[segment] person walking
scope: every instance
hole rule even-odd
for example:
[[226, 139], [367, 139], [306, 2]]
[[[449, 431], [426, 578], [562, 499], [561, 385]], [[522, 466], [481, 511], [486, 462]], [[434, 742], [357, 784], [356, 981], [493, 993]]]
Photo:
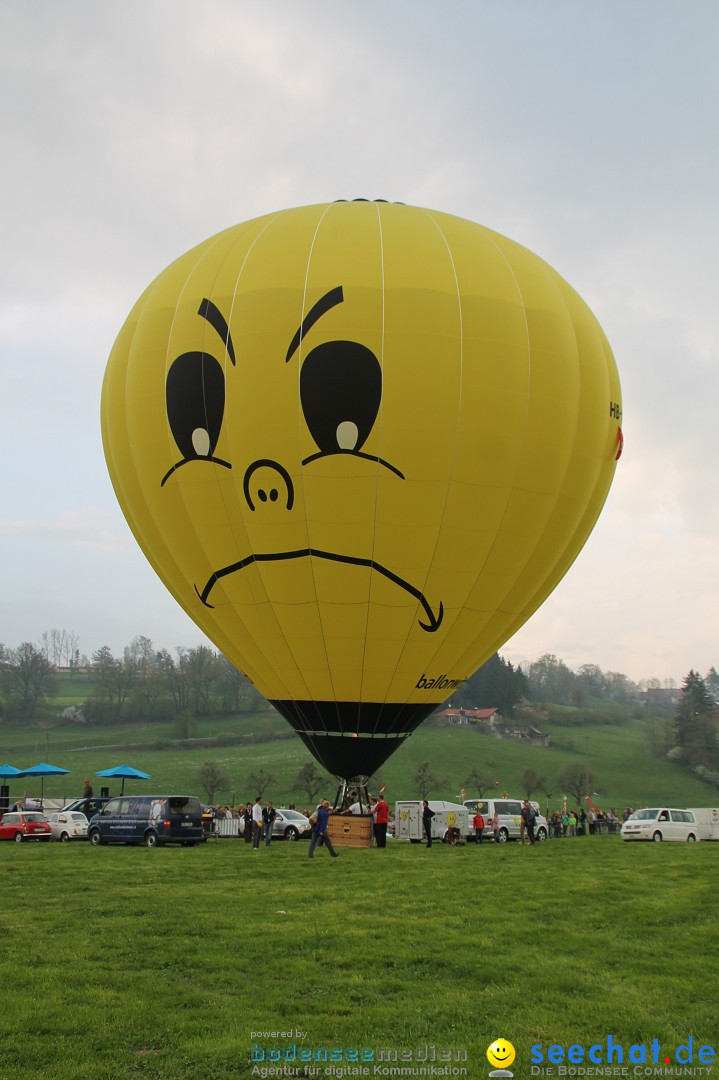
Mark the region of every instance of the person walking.
[[432, 820], [436, 813], [430, 808], [427, 799], [423, 800], [422, 815], [423, 830], [427, 841], [426, 846], [429, 849], [432, 845]]
[[316, 821], [313, 826], [310, 840], [308, 856], [312, 860], [315, 848], [320, 842], [327, 848], [333, 858], [339, 857], [339, 853], [335, 852], [334, 848], [327, 832], [328, 821], [330, 814], [330, 806], [328, 800], [324, 799], [319, 805], [316, 812]]

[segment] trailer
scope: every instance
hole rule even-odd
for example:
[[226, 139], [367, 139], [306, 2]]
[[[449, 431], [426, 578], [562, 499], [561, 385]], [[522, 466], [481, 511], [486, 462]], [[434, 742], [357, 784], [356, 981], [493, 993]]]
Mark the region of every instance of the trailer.
[[700, 841], [715, 841], [719, 842], [719, 809], [715, 808], [687, 808], [693, 813], [697, 827]]
[[[428, 800], [429, 807], [433, 812], [431, 836], [433, 840], [444, 841], [451, 829], [459, 828], [462, 839], [468, 835], [470, 825], [468, 811], [463, 805], [448, 801]], [[413, 843], [420, 843], [424, 838], [422, 816], [423, 800], [402, 800], [395, 803], [395, 839], [408, 839]]]

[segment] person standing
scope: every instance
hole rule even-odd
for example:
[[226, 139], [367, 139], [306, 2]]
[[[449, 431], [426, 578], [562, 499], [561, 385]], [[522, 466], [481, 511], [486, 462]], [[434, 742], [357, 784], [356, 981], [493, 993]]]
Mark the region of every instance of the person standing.
[[427, 799], [423, 800], [422, 816], [423, 830], [427, 841], [426, 845], [429, 849], [432, 845], [432, 820], [436, 813], [430, 808]]
[[323, 799], [319, 805], [316, 812], [316, 821], [313, 826], [310, 840], [308, 856], [311, 859], [318, 843], [322, 842], [325, 847], [329, 850], [331, 857], [336, 858], [340, 854], [335, 851], [327, 832], [327, 827], [330, 814], [329, 800]]
[[265, 846], [268, 848], [271, 844], [273, 827], [273, 823], [277, 816], [277, 812], [274, 808], [271, 800], [268, 800], [267, 806], [262, 811], [263, 824], [265, 837]]
[[244, 841], [248, 844], [252, 842], [253, 826], [252, 805], [249, 799], [243, 811], [244, 837]]
[[370, 811], [374, 818], [374, 827], [373, 827], [375, 842], [377, 848], [386, 848], [386, 838], [389, 814], [389, 807], [381, 792], [374, 806]]
[[495, 809], [492, 819], [492, 826], [494, 841], [495, 844], [500, 843], [500, 829], [499, 816], [497, 811]]
[[263, 813], [261, 796], [257, 796], [255, 803], [252, 808], [252, 836], [253, 850], [258, 851], [263, 829]]
[[478, 807], [473, 819], [473, 827], [475, 831], [475, 842], [481, 845], [485, 823], [484, 818]]
[[93, 789], [89, 779], [85, 779], [84, 783], [83, 798], [93, 798]]
[[523, 816], [525, 823], [527, 837], [527, 841], [532, 847], [535, 842], [534, 828], [535, 830], [536, 813], [535, 809], [529, 801], [525, 799], [523, 806]]

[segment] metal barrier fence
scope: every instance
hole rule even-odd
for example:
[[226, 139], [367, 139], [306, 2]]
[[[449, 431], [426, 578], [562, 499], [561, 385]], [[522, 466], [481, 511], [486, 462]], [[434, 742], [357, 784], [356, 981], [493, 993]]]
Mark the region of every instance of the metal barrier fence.
[[240, 835], [240, 821], [236, 818], [219, 818], [215, 817], [212, 822], [212, 826], [211, 835], [218, 837], [227, 837], [238, 838]]

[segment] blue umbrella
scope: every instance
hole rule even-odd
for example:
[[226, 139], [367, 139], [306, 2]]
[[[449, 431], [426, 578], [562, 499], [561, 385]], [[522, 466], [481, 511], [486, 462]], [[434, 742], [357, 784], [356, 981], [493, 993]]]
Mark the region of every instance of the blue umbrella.
[[22, 771], [8, 764], [2, 764], [0, 767], [0, 779], [7, 779], [24, 775]]
[[[8, 764], [0, 764], [0, 780], [6, 781], [15, 777], [22, 776], [22, 771]], [[9, 799], [6, 806], [5, 795], [3, 795], [3, 801], [0, 802], [0, 813], [4, 812], [9, 804]]]
[[64, 774], [68, 774], [69, 770], [51, 765], [46, 763], [40, 763], [22, 771], [18, 774], [23, 777], [32, 776], [39, 776], [41, 779], [41, 806], [44, 800], [44, 777]]
[[114, 768], [96, 772], [96, 775], [103, 778], [122, 778], [121, 794], [124, 794], [124, 783], [125, 779], [151, 779], [151, 775], [140, 771], [127, 765], [119, 765]]

